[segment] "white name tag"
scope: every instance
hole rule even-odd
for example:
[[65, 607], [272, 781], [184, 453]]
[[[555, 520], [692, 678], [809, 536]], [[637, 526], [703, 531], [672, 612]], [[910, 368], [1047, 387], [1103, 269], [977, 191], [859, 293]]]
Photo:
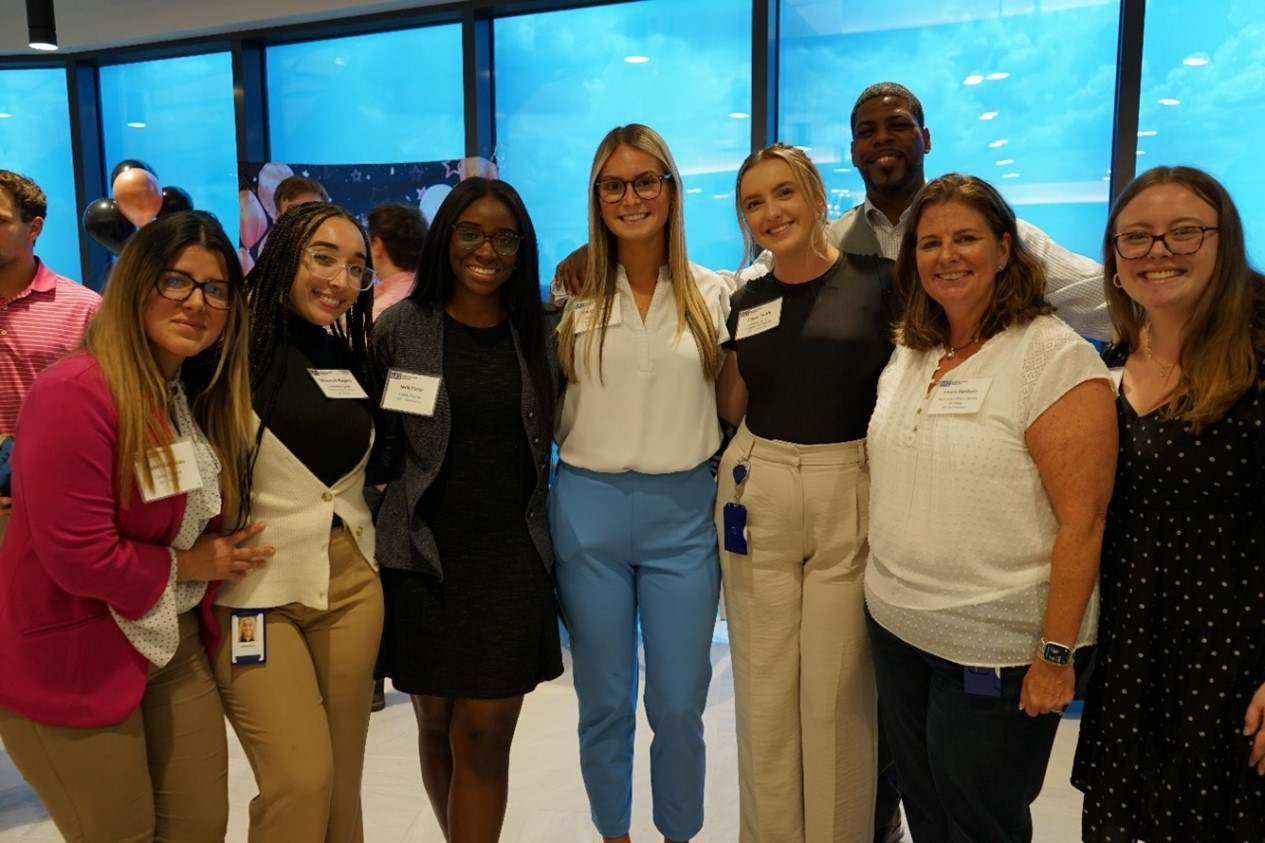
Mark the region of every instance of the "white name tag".
[[991, 385], [992, 377], [953, 380], [943, 378], [937, 386], [928, 409], [928, 415], [972, 414], [979, 410]]
[[[601, 312], [602, 301], [593, 299], [588, 299], [574, 302], [572, 316], [575, 334], [590, 330], [594, 327]], [[608, 327], [620, 324], [621, 320], [621, 300], [616, 296], [612, 301], [611, 309], [605, 324]]]
[[186, 439], [172, 444], [171, 448], [175, 462], [175, 473], [172, 472], [161, 448], [150, 449], [146, 455], [152, 478], [152, 483], [146, 483], [143, 472], [138, 465], [137, 478], [143, 500], [148, 503], [185, 493], [201, 487], [203, 483], [196, 461], [196, 454], [192, 443]]
[[736, 332], [735, 340], [742, 340], [775, 328], [780, 324], [780, 318], [783, 301], [780, 297], [765, 304], [746, 309], [740, 312]]
[[307, 369], [314, 380], [327, 398], [336, 399], [361, 399], [368, 398], [367, 394], [349, 370]]
[[393, 368], [389, 370], [381, 404], [382, 409], [429, 417], [433, 416], [441, 381], [440, 377], [413, 373]]

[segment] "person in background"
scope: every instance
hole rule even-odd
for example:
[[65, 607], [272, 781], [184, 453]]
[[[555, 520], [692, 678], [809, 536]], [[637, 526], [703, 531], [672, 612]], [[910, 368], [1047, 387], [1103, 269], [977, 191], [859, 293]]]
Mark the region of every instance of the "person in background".
[[[418, 720], [422, 781], [446, 841], [496, 841], [505, 815], [511, 745], [525, 694], [563, 672], [553, 580], [553, 553], [545, 511], [555, 403], [560, 385], [555, 353], [556, 317], [545, 312], [540, 299], [535, 231], [519, 194], [505, 182], [473, 177], [460, 182], [444, 200], [422, 252], [418, 285], [409, 298], [389, 311], [375, 329], [374, 354], [378, 381], [386, 383], [384, 437], [389, 481], [379, 522], [378, 549], [387, 608], [379, 669], [400, 690], [410, 693]], [[435, 402], [409, 403], [403, 386], [428, 388]]]
[[227, 747], [222, 710], [207, 656], [221, 637], [208, 603], [216, 580], [238, 580], [264, 563], [270, 548], [239, 546], [264, 528], [260, 522], [226, 536], [213, 527], [222, 512], [231, 524], [243, 515], [250, 438], [245, 293], [235, 250], [216, 221], [197, 212], [181, 212], [154, 221], [131, 236], [111, 273], [99, 314], [89, 327], [82, 349], [47, 368], [30, 388], [18, 422], [14, 512], [0, 566], [0, 732], [6, 750], [67, 841], [223, 841], [228, 820]]
[[[33, 253], [47, 213], [47, 197], [34, 181], [17, 173], [0, 168], [0, 440], [14, 432], [21, 403], [38, 373], [76, 346], [100, 303], [100, 296], [80, 284], [55, 273]], [[7, 528], [11, 498], [0, 495], [0, 546]]]
[[414, 287], [421, 254], [428, 227], [423, 216], [415, 206], [402, 203], [389, 203], [373, 208], [367, 215], [371, 254], [379, 279], [374, 288], [373, 318], [375, 322], [387, 308], [408, 296]]
[[826, 193], [818, 171], [803, 150], [776, 143], [748, 157], [739, 169], [735, 193], [739, 223], [749, 250], [753, 242], [776, 257], [773, 272], [751, 281], [734, 293], [727, 331], [729, 353], [716, 390], [721, 417], [739, 428], [719, 464], [716, 510], [735, 685], [742, 841], [869, 843], [872, 837], [877, 735], [874, 681], [864, 620], [862, 578], [865, 563], [868, 490], [864, 442], [878, 378], [891, 353], [891, 262], [879, 256], [842, 254], [825, 236]]
[[961, 840], [1018, 843], [1032, 839], [1031, 804], [1040, 792], [1062, 708], [1072, 701], [1076, 675], [1073, 655], [1095, 641], [1097, 565], [1116, 447], [1110, 380], [1093, 347], [1050, 313], [1042, 264], [1027, 249], [1012, 211], [992, 186], [975, 177], [950, 174], [929, 182], [913, 201], [896, 267], [895, 286], [902, 307], [895, 352], [880, 378], [866, 443], [871, 475], [869, 554], [865, 575], [867, 616], [884, 728], [895, 760], [913, 838], [921, 843]]
[[1265, 574], [1265, 407], [1261, 393], [1261, 360], [1265, 350], [1265, 278], [1248, 263], [1242, 219], [1224, 187], [1207, 173], [1189, 167], [1157, 167], [1136, 177], [1115, 200], [1103, 239], [1105, 291], [1119, 338], [1103, 355], [1120, 379], [1116, 403], [1120, 449], [1101, 562], [1102, 609], [1098, 630], [1098, 658], [1085, 703], [1071, 783], [1084, 792], [1082, 839], [1091, 843], [1180, 840], [1207, 843], [1243, 843], [1265, 839]]
[[290, 208], [296, 205], [313, 202], [329, 203], [330, 199], [328, 192], [319, 181], [303, 176], [293, 175], [281, 181], [274, 190], [274, 203], [277, 219], [281, 216]]
[[374, 528], [363, 494], [374, 427], [374, 391], [368, 368], [374, 274], [366, 236], [351, 213], [325, 202], [296, 205], [278, 219], [247, 281], [250, 294], [250, 383], [257, 422], [252, 467], [251, 515], [267, 522], [276, 552], [275, 563], [221, 589], [215, 596], [215, 618], [228, 628], [234, 613], [263, 617], [263, 661], [235, 663], [229, 647], [218, 651], [213, 665], [227, 714], [251, 763], [260, 793], [250, 804], [250, 841], [296, 840], [348, 843], [362, 839], [360, 788], [376, 658], [382, 630], [382, 594], [374, 556]]
[[686, 260], [681, 177], [663, 138], [645, 125], [633, 124], [612, 129], [597, 147], [590, 175], [588, 268], [581, 294], [568, 302], [559, 333], [559, 360], [568, 381], [557, 430], [560, 463], [549, 499], [549, 522], [555, 546], [557, 589], [568, 628], [578, 700], [581, 769], [595, 825], [606, 841], [627, 841], [631, 817], [633, 747], [638, 679], [637, 633], [639, 621], [646, 662], [645, 708], [654, 736], [650, 749], [654, 823], [667, 841], [687, 841], [702, 829], [705, 763], [702, 717], [711, 675], [710, 652], [720, 587], [716, 535], [711, 516], [715, 487], [709, 463], [720, 442], [714, 383], [721, 362], [729, 295], [720, 277]]

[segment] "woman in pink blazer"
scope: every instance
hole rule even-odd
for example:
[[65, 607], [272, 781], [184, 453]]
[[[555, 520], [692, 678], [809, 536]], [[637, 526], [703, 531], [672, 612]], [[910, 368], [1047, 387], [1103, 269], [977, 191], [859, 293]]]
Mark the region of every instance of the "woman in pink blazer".
[[206, 653], [220, 638], [207, 607], [214, 581], [241, 576], [262, 564], [270, 550], [237, 546], [263, 528], [257, 524], [227, 536], [203, 531], [224, 513], [237, 519], [243, 502], [250, 408], [246, 374], [246, 308], [237, 254], [217, 222], [207, 215], [187, 211], [163, 217], [133, 234], [110, 276], [101, 307], [80, 349], [41, 373], [26, 397], [15, 432], [12, 516], [0, 558], [0, 737], [67, 841], [223, 841], [227, 820], [227, 756], [223, 714]]

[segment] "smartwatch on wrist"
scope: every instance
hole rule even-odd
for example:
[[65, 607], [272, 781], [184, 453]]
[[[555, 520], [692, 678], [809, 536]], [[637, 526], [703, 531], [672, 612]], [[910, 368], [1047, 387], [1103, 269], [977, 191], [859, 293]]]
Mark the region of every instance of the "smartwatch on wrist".
[[1045, 662], [1062, 667], [1069, 665], [1072, 660], [1074, 649], [1063, 644], [1046, 640], [1042, 637], [1037, 653], [1038, 657]]

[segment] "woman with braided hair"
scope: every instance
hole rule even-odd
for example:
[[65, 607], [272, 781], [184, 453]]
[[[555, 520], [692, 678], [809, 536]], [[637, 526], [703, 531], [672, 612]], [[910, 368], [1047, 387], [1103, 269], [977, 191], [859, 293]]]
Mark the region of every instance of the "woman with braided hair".
[[250, 804], [250, 840], [361, 841], [360, 787], [375, 662], [382, 627], [383, 603], [374, 555], [374, 530], [362, 494], [374, 427], [367, 363], [374, 277], [365, 233], [351, 214], [331, 204], [312, 203], [296, 206], [280, 217], [247, 280], [250, 311], [250, 381], [256, 426], [250, 504], [252, 517], [267, 523], [269, 540], [276, 548], [275, 567], [254, 572], [216, 594], [216, 618], [224, 626], [237, 617], [263, 617], [251, 647], [221, 647], [214, 669], [226, 712], [252, 764], [260, 794]]

